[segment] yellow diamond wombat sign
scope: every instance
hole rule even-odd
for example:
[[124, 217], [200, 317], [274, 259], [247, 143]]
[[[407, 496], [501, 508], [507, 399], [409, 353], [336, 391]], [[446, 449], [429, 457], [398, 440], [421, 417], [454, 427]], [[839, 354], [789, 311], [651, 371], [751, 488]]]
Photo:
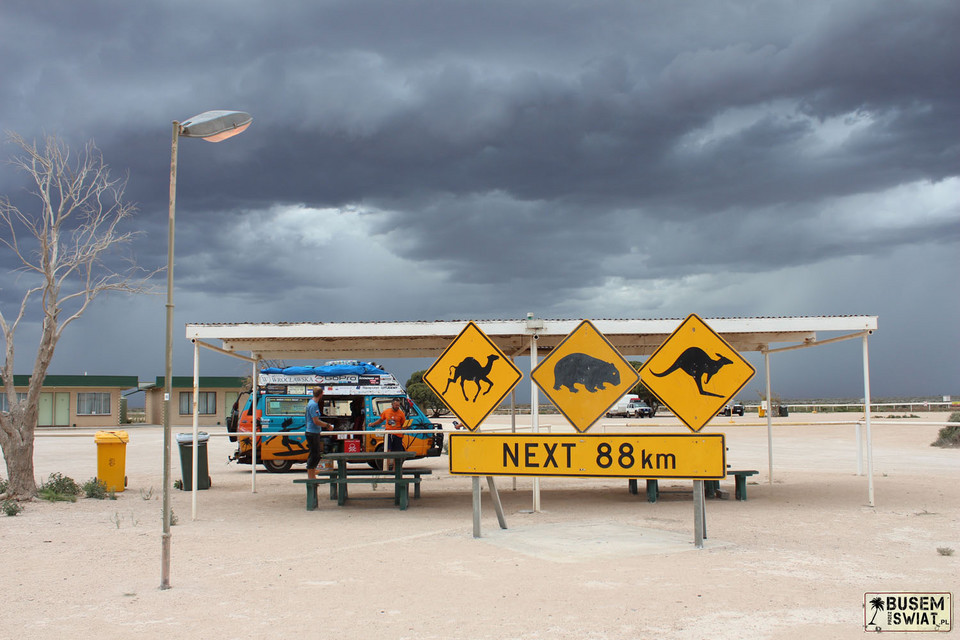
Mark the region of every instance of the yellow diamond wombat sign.
[[587, 431], [605, 411], [635, 386], [639, 378], [633, 367], [590, 321], [584, 320], [532, 372], [531, 376], [538, 386], [579, 432]]

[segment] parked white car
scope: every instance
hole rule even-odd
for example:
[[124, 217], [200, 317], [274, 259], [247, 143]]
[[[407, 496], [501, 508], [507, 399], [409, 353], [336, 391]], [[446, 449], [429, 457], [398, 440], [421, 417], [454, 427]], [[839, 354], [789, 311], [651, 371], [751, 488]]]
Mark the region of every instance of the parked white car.
[[635, 418], [653, 418], [655, 413], [654, 410], [643, 401], [630, 403], [627, 408], [628, 416]]
[[607, 418], [618, 417], [633, 417], [633, 411], [627, 407], [639, 401], [638, 397], [628, 395], [618, 400], [616, 404], [609, 408], [605, 415]]

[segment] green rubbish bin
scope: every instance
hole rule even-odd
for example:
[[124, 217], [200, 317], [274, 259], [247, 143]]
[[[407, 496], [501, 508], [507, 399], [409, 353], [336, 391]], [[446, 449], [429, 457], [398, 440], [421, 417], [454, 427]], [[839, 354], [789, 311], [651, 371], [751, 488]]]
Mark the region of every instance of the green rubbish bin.
[[[193, 436], [189, 433], [181, 433], [176, 436], [180, 454], [182, 481], [182, 491], [192, 491], [193, 487], [192, 479], [193, 455]], [[198, 432], [197, 473], [199, 480], [197, 487], [199, 491], [210, 488], [210, 479], [208, 471], [207, 448], [207, 442], [210, 436], [205, 432]]]

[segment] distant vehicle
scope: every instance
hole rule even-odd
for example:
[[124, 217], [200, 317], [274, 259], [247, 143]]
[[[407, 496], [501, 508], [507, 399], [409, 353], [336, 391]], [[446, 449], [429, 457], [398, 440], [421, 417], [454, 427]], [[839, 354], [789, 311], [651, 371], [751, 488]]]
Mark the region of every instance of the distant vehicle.
[[637, 396], [628, 394], [617, 401], [605, 414], [607, 418], [618, 417], [634, 417], [632, 410], [628, 410], [629, 405], [640, 401]]
[[735, 403], [732, 405], [727, 405], [717, 414], [720, 416], [730, 417], [733, 415], [744, 416], [744, 405], [741, 403]]
[[651, 418], [655, 416], [655, 411], [643, 401], [632, 402], [627, 406], [627, 410], [629, 417], [638, 418]]

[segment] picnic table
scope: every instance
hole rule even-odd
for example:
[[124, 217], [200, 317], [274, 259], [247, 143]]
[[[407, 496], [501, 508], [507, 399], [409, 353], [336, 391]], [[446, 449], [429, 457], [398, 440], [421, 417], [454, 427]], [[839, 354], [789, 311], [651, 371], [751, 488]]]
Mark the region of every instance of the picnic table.
[[[734, 476], [735, 482], [735, 498], [739, 501], [747, 501], [747, 478], [757, 474], [758, 470], [726, 470], [726, 476]], [[654, 503], [658, 500], [660, 493], [657, 479], [647, 478], [646, 483], [646, 489], [648, 502]], [[718, 480], [705, 480], [705, 497], [710, 498], [719, 497], [722, 493], [720, 489]], [[628, 491], [634, 495], [638, 494], [637, 479], [628, 479]]]
[[[314, 510], [317, 505], [317, 486], [321, 484], [330, 484], [337, 489], [336, 498], [339, 506], [343, 506], [348, 496], [348, 484], [364, 483], [369, 484], [394, 484], [394, 503], [402, 510], [406, 510], [409, 503], [409, 484], [419, 485], [420, 474], [404, 476], [403, 463], [417, 456], [414, 452], [402, 451], [377, 452], [335, 453], [324, 453], [321, 458], [336, 462], [336, 472], [321, 478], [294, 480], [294, 483], [302, 483], [307, 485], [307, 510]], [[349, 462], [366, 462], [371, 460], [382, 460], [385, 468], [391, 460], [394, 464], [393, 472], [385, 470], [374, 476], [366, 472], [362, 474], [349, 473], [348, 466]], [[331, 489], [331, 496], [335, 493]]]

